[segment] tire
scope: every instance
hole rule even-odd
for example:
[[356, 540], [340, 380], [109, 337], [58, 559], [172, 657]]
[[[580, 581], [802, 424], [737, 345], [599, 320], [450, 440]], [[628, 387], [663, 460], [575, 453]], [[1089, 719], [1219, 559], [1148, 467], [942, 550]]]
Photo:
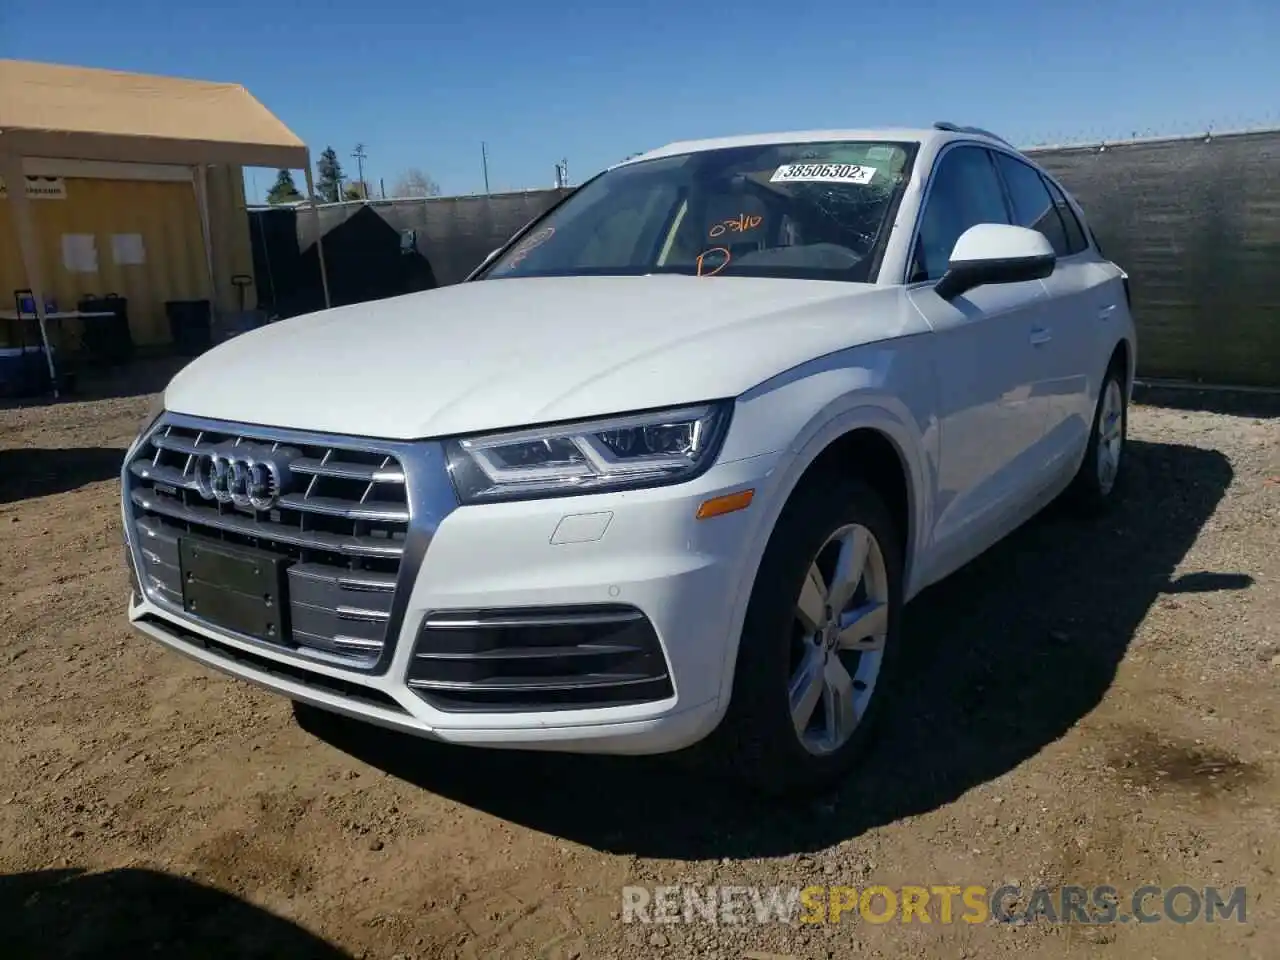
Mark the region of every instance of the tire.
[[1085, 457], [1069, 489], [1070, 498], [1074, 505], [1087, 513], [1102, 512], [1118, 498], [1124, 474], [1125, 448], [1127, 441], [1127, 397], [1125, 373], [1118, 362], [1113, 362], [1102, 382]]
[[[768, 794], [783, 795], [814, 792], [843, 779], [862, 752], [893, 688], [899, 652], [903, 566], [901, 539], [880, 497], [865, 483], [830, 473], [809, 478], [792, 496], [780, 516], [765, 551], [749, 601], [738, 653], [730, 708], [709, 744], [729, 774]], [[863, 574], [837, 623], [830, 604], [813, 602], [833, 578], [834, 563], [858, 554], [864, 534], [867, 547]], [[821, 675], [819, 699], [804, 727], [793, 721], [792, 702], [808, 704], [814, 687], [800, 680]], [[856, 622], [855, 635], [871, 631], [861, 650], [839, 649], [840, 638], [831, 634]], [[845, 688], [849, 710], [828, 710], [831, 689]], [[823, 578], [822, 590], [808, 582], [812, 566]], [[810, 622], [820, 610], [828, 625], [813, 626]], [[832, 661], [844, 670], [843, 681]]]

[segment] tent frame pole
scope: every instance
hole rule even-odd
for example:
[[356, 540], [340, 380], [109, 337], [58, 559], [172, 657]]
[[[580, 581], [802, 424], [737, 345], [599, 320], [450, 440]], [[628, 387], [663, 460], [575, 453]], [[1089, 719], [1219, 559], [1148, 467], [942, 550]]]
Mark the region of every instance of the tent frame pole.
[[211, 323], [217, 315], [218, 309], [218, 292], [215, 272], [209, 204], [207, 165], [202, 163], [194, 166], [192, 181], [200, 219], [209, 287]]
[[308, 197], [316, 233], [316, 243], [321, 281], [326, 309], [332, 307], [322, 239], [322, 231], [309, 155], [304, 171]]

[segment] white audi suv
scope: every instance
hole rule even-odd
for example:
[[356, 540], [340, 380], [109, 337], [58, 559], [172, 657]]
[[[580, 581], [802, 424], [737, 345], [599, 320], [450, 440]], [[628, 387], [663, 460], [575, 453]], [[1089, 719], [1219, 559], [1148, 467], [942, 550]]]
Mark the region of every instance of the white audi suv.
[[1126, 274], [1100, 252], [1081, 210], [1057, 181], [1001, 139], [978, 129], [939, 123], [932, 128], [786, 133], [673, 144], [607, 169], [534, 221], [459, 285], [287, 319], [226, 342], [191, 363], [171, 381], [123, 464], [123, 520], [134, 587], [128, 616], [143, 633], [200, 662], [323, 709], [453, 744], [608, 753], [661, 753], [690, 747], [770, 790], [814, 789], [851, 766], [904, 669], [899, 634], [903, 603], [1001, 539], [1063, 491], [1092, 506], [1116, 496], [1136, 350]]

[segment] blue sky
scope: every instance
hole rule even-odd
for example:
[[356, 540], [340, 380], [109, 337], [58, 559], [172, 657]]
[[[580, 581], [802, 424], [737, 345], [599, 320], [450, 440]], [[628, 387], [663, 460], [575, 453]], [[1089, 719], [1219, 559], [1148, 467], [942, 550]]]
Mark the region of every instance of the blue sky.
[[[680, 139], [768, 130], [928, 123], [939, 118], [986, 126], [1019, 143], [1078, 141], [1280, 124], [1280, 4], [1273, 0], [1076, 0], [1062, 4], [1029, 0], [903, 1], [880, 3], [740, 0], [734, 3], [615, 0], [596, 3], [430, 0], [332, 3], [327, 0], [221, 0], [205, 4], [167, 0], [0, 0], [0, 56], [241, 82], [318, 152], [331, 143], [353, 177], [355, 142], [367, 145], [366, 177], [391, 183], [409, 166], [424, 169], [450, 194], [483, 190], [480, 142], [487, 141], [492, 189], [551, 186], [556, 161], [567, 158], [573, 183], [636, 151]], [[259, 171], [246, 177], [251, 190], [265, 191], [273, 174]]]

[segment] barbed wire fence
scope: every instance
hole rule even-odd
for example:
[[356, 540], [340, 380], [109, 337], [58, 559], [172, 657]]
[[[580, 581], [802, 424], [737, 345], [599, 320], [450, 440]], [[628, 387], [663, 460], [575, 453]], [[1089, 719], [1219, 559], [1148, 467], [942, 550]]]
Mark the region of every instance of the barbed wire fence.
[[1218, 114], [1206, 117], [1189, 117], [1176, 122], [1157, 125], [1114, 125], [1078, 128], [1052, 127], [1025, 131], [1013, 140], [1019, 147], [1029, 149], [1052, 147], [1082, 146], [1140, 140], [1192, 138], [1205, 135], [1216, 136], [1234, 133], [1267, 131], [1280, 129], [1280, 110], [1261, 113]]

